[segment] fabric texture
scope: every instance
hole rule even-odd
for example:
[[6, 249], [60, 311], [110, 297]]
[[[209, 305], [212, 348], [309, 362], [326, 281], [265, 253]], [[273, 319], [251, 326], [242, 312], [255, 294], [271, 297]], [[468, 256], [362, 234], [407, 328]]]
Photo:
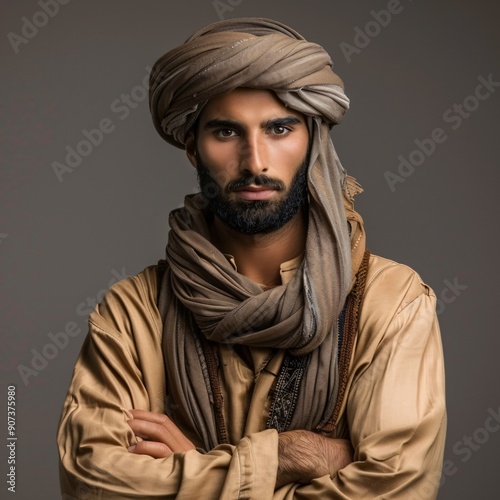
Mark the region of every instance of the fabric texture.
[[240, 87], [273, 90], [286, 105], [308, 116], [311, 141], [311, 149], [307, 180], [309, 196], [308, 234], [303, 265], [290, 284], [264, 291], [254, 282], [233, 270], [227, 260], [210, 242], [205, 213], [197, 207], [203, 206], [203, 194], [187, 196], [184, 207], [172, 212], [166, 258], [169, 265], [160, 293], [160, 309], [165, 327], [164, 346], [168, 391], [177, 415], [202, 432], [207, 450], [220, 443], [213, 407], [213, 394], [199, 333], [212, 342], [287, 349], [291, 356], [304, 359], [287, 359], [286, 366], [296, 365], [303, 375], [289, 428], [313, 429], [327, 422], [331, 416], [338, 394], [337, 351], [338, 341], [337, 322], [364, 252], [365, 243], [361, 217], [350, 207], [354, 228], [359, 237], [352, 248], [344, 204], [346, 199], [353, 201], [344, 172], [329, 135], [330, 126], [341, 122], [349, 102], [340, 79], [333, 71], [330, 57], [319, 45], [308, 42], [294, 31], [280, 23], [258, 18], [228, 20], [215, 23], [194, 34], [188, 41], [159, 59], [151, 72], [150, 104], [154, 122], [161, 136], [171, 143], [183, 148], [186, 136], [207, 100]]
[[[436, 297], [415, 272], [403, 265], [372, 255], [369, 264], [367, 280], [343, 403], [336, 421], [336, 428], [328, 437], [350, 439], [354, 450], [353, 462], [334, 476], [319, 477], [309, 484], [292, 483], [275, 490], [278, 455], [276, 430], [266, 428], [273, 391], [284, 355], [281, 349], [250, 347], [243, 352], [225, 343], [217, 345], [230, 444], [218, 446], [205, 454], [193, 451], [159, 459], [128, 453], [127, 447], [137, 442], [128, 422], [130, 407], [164, 413], [167, 405], [162, 346], [162, 322], [156, 303], [157, 290], [156, 266], [149, 267], [138, 275], [115, 283], [89, 317], [89, 332], [77, 361], [62, 413], [57, 439], [60, 456], [61, 490], [65, 498], [132, 499], [237, 499], [276, 500], [340, 498], [354, 500], [371, 499], [398, 500], [402, 498], [436, 499], [439, 486], [446, 427], [443, 354], [435, 309]], [[197, 447], [203, 447], [202, 438], [179, 420], [179, 427]]]
[[[409, 267], [370, 255], [359, 317], [359, 331], [344, 357], [349, 369], [341, 384], [342, 404], [333, 412], [339, 391], [337, 322], [365, 252], [364, 223], [353, 207], [354, 196], [362, 189], [342, 168], [330, 138], [330, 127], [341, 122], [349, 103], [327, 53], [281, 23], [257, 18], [225, 20], [206, 27], [156, 62], [151, 75], [150, 106], [156, 128], [167, 142], [183, 148], [187, 133], [210, 98], [240, 87], [272, 90], [288, 106], [306, 115], [312, 144], [308, 169], [309, 213], [307, 241], [302, 262], [278, 287], [266, 290], [237, 272], [226, 258], [209, 242], [206, 216], [200, 207], [201, 195], [187, 196], [184, 208], [171, 212], [165, 274], [159, 284], [156, 265], [113, 286], [90, 316], [89, 333], [77, 361], [58, 429], [61, 491], [70, 498], [181, 498], [290, 500], [294, 499], [435, 498], [438, 491], [446, 427], [443, 360], [434, 294]], [[278, 463], [278, 431], [267, 427], [277, 385], [284, 368], [294, 372], [305, 358], [306, 364], [289, 428], [316, 429], [332, 419], [332, 425], [322, 431], [327, 437], [350, 439], [354, 452], [353, 462], [333, 476], [318, 477], [309, 484], [290, 483], [276, 490]], [[167, 413], [198, 449], [160, 459], [129, 453], [127, 448], [138, 441], [128, 423], [131, 408]], [[213, 407], [214, 396], [210, 379], [214, 366], [206, 357], [206, 344], [215, 352], [228, 443], [220, 443]]]

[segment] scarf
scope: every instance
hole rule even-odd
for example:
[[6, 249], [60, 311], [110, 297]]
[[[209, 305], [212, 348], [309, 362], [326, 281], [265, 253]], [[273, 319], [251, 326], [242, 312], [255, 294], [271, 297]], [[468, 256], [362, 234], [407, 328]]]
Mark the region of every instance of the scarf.
[[[362, 219], [353, 209], [353, 196], [362, 190], [343, 170], [330, 138], [330, 127], [340, 122], [349, 104], [340, 79], [333, 73], [331, 59], [320, 46], [306, 41], [296, 32], [277, 22], [255, 18], [228, 20], [212, 24], [196, 33], [182, 45], [160, 58], [153, 68], [150, 81], [150, 105], [154, 123], [161, 136], [171, 144], [184, 148], [186, 135], [206, 102], [213, 97], [240, 87], [273, 90], [285, 104], [307, 116], [312, 141], [307, 181], [309, 195], [308, 230], [303, 262], [288, 284], [264, 290], [256, 283], [235, 271], [226, 258], [210, 241], [202, 193], [186, 196], [184, 207], [172, 211], [169, 219], [170, 229], [166, 253], [167, 268], [160, 285], [159, 308], [163, 323], [163, 343], [168, 397], [167, 414], [201, 439], [208, 450], [223, 442], [214, 391], [213, 365], [207, 357], [215, 343], [285, 349], [287, 354], [278, 378], [277, 390], [268, 425], [282, 431], [288, 429], [319, 429], [331, 419], [339, 391], [338, 368], [338, 321], [363, 256], [365, 243]], [[287, 401], [278, 400], [285, 393]]]

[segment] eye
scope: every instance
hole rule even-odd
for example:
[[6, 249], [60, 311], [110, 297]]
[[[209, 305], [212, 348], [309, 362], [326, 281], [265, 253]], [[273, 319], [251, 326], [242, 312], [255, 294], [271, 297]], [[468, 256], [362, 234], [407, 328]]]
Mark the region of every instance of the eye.
[[282, 125], [274, 125], [270, 127], [270, 129], [271, 133], [278, 136], [282, 136], [285, 135], [290, 132], [291, 129]]
[[236, 132], [234, 130], [225, 128], [227, 129], [221, 129], [217, 130], [214, 132], [216, 137], [221, 138], [230, 138], [235, 136], [236, 134]]

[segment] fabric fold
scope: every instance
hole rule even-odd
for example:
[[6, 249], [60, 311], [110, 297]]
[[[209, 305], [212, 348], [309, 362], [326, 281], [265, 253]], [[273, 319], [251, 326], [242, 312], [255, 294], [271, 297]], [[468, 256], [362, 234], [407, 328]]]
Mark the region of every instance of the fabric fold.
[[[307, 178], [308, 193], [308, 230], [303, 262], [289, 283], [266, 290], [234, 270], [222, 253], [210, 243], [207, 221], [210, 216], [203, 208], [206, 204], [201, 193], [185, 197], [185, 207], [172, 211], [166, 259], [168, 266], [160, 291], [160, 310], [164, 324], [164, 350], [168, 392], [178, 417], [200, 431], [208, 450], [218, 443], [214, 411], [209, 399], [210, 382], [203, 374], [204, 361], [200, 341], [284, 349], [293, 357], [311, 356], [310, 362], [296, 364], [303, 367], [296, 408], [289, 420], [289, 428], [312, 428], [331, 417], [325, 413], [335, 405], [338, 389], [338, 341], [337, 320], [350, 290], [365, 249], [362, 220], [352, 208], [352, 185], [336, 154], [330, 135], [331, 126], [340, 123], [349, 104], [341, 79], [333, 72], [331, 58], [319, 45], [308, 42], [293, 30], [273, 21], [256, 18], [243, 20], [235, 19], [215, 23], [195, 34], [184, 44], [161, 57], [154, 66], [151, 74], [150, 105], [154, 123], [163, 139], [183, 148], [186, 135], [208, 100], [239, 87], [273, 90], [283, 103], [307, 116], [311, 144]], [[358, 237], [352, 249], [352, 234]]]

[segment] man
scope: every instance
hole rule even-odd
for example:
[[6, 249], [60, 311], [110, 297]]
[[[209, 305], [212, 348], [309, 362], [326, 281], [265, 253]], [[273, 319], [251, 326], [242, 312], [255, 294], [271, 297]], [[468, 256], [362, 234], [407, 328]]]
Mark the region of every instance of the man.
[[255, 499], [328, 498], [435, 498], [439, 483], [446, 425], [443, 361], [433, 293], [410, 268], [367, 253], [362, 218], [354, 211], [353, 198], [362, 189], [341, 167], [329, 135], [330, 127], [340, 122], [349, 102], [324, 50], [277, 21], [253, 18], [222, 21], [204, 28], [156, 62], [151, 74], [150, 105], [156, 129], [167, 142], [183, 148], [198, 174], [201, 192], [187, 197], [184, 208], [171, 212], [166, 260], [113, 286], [89, 318], [90, 330], [78, 360], [63, 411], [58, 436], [61, 464], [61, 487], [67, 498], [242, 498]]

